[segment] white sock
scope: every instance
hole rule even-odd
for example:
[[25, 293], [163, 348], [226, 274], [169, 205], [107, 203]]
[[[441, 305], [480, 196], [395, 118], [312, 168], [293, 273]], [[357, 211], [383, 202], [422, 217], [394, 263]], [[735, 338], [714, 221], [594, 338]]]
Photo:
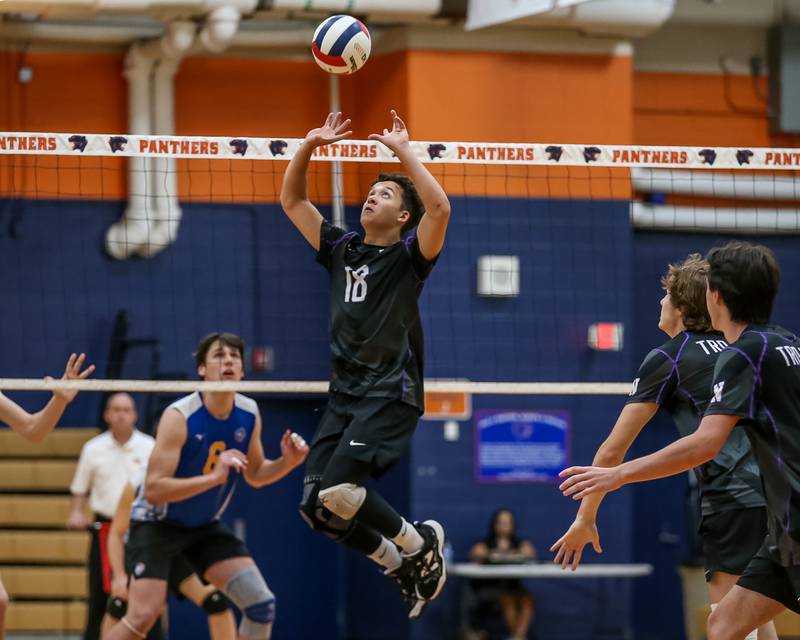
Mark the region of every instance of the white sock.
[[377, 550], [368, 556], [372, 560], [378, 564], [386, 568], [387, 573], [392, 571], [400, 567], [402, 563], [402, 559], [399, 551], [396, 545], [384, 537], [382, 537], [380, 545]]
[[411, 555], [417, 552], [423, 547], [424, 541], [415, 527], [403, 518], [401, 531], [395, 536], [391, 540], [399, 546], [406, 555]]
[[745, 638], [744, 640], [757, 640], [758, 632], [757, 628], [756, 630], [751, 631]]

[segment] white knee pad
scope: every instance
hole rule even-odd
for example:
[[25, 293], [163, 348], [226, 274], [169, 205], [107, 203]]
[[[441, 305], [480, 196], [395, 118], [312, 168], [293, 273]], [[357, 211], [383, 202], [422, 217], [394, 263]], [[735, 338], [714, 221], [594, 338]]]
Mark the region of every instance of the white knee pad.
[[266, 640], [270, 640], [272, 627], [275, 617], [275, 596], [268, 587], [259, 570], [253, 565], [242, 570], [229, 579], [222, 592], [241, 610], [243, 614], [239, 630], [240, 635], [250, 638], [256, 638]]
[[351, 520], [356, 514], [361, 507], [366, 497], [366, 488], [351, 483], [342, 483], [321, 491], [318, 494], [320, 503], [330, 511], [339, 517], [345, 520]]

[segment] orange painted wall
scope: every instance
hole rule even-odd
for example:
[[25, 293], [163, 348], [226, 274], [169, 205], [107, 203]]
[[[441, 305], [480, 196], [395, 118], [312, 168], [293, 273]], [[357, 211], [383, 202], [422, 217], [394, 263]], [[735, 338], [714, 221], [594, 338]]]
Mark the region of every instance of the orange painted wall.
[[634, 75], [633, 119], [635, 143], [645, 145], [776, 147], [800, 147], [800, 135], [770, 134], [765, 99], [767, 92], [766, 79], [760, 78], [755, 85], [750, 77], [705, 74], [638, 72]]

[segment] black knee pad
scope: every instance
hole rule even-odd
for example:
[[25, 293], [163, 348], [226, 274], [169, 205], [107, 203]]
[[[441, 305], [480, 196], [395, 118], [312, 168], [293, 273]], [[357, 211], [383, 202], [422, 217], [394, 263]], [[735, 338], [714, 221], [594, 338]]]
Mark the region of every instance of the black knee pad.
[[300, 515], [312, 529], [317, 530], [337, 541], [345, 537], [352, 525], [352, 521], [343, 520], [324, 507], [320, 502], [318, 497], [319, 491], [319, 482], [309, 482], [304, 485], [303, 497], [299, 506]]
[[225, 611], [229, 610], [229, 606], [227, 598], [220, 591], [215, 590], [206, 597], [203, 601], [201, 607], [207, 614], [211, 615], [225, 612]]
[[109, 597], [107, 602], [106, 613], [113, 618], [120, 620], [127, 612], [128, 605], [127, 601], [117, 597]]

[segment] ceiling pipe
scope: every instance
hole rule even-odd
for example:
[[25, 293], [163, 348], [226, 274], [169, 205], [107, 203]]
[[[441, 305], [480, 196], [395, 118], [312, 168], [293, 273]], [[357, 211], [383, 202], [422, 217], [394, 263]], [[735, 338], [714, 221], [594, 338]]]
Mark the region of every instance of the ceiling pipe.
[[[177, 197], [177, 181], [174, 159], [130, 157], [129, 162], [128, 205], [122, 219], [108, 228], [105, 244], [107, 252], [116, 259], [125, 259], [134, 255], [153, 256], [174, 241], [181, 215]], [[131, 134], [145, 135], [156, 134], [170, 135], [174, 134], [174, 102], [173, 79], [181, 58], [193, 45], [196, 27], [192, 22], [178, 21], [168, 24], [161, 38], [132, 45], [125, 57], [125, 75], [129, 84], [129, 130]]]
[[241, 17], [239, 9], [231, 5], [218, 7], [209, 12], [199, 36], [200, 43], [210, 52], [219, 53], [225, 50], [231, 43], [239, 28]]

